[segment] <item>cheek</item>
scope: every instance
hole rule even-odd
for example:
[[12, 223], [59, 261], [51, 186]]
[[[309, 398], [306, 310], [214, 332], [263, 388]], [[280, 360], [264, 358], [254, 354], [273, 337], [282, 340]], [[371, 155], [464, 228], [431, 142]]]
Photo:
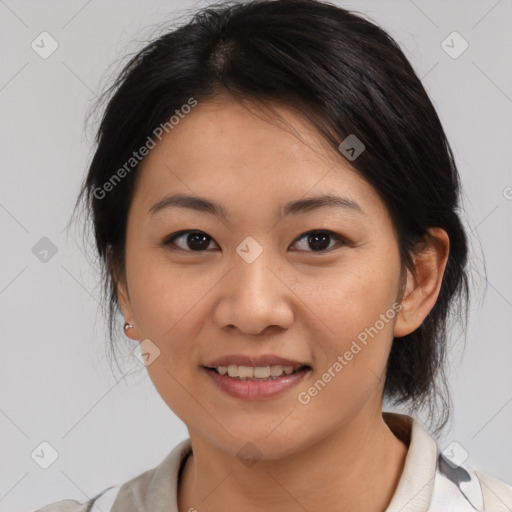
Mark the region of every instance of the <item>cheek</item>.
[[321, 350], [322, 355], [317, 362], [314, 389], [300, 389], [305, 392], [304, 401], [314, 396], [310, 410], [327, 421], [326, 414], [336, 404], [338, 419], [351, 416], [384, 385], [386, 364], [393, 339], [393, 327], [398, 312], [395, 300], [399, 277], [398, 270], [398, 262], [393, 268], [392, 259], [384, 260], [380, 265], [369, 263], [369, 259], [360, 258], [361, 262], [348, 266], [342, 270], [338, 269], [318, 286], [316, 295], [309, 295], [317, 301], [311, 304], [311, 309], [318, 313], [322, 321], [317, 324], [325, 335], [317, 337], [317, 348]]
[[214, 284], [192, 271], [178, 271], [167, 262], [163, 264], [156, 260], [133, 262], [138, 266], [130, 287], [137, 326], [140, 333], [140, 340], [149, 339], [157, 348], [151, 347], [158, 355], [146, 368], [149, 376], [164, 402], [184, 421], [189, 422], [193, 418], [203, 421], [201, 409], [191, 408], [191, 395], [197, 394], [192, 391], [196, 368], [191, 362], [200, 360], [200, 350], [193, 341], [201, 337], [202, 322], [196, 321], [199, 315], [204, 315], [205, 295]]
[[186, 316], [193, 313], [194, 306], [200, 303], [208, 289], [208, 277], [196, 267], [183, 268], [172, 264], [163, 254], [161, 249], [148, 251], [144, 254], [135, 254], [132, 263], [132, 280], [130, 286], [133, 308], [146, 337], [160, 339], [163, 333], [179, 329], [185, 324], [190, 326], [190, 322], [186, 323]]
[[[372, 263], [368, 255], [363, 255], [359, 258], [355, 257], [346, 264], [301, 281], [293, 291], [303, 299], [310, 312], [308, 313], [314, 324], [314, 329], [321, 329], [326, 334], [323, 338], [329, 352], [334, 353], [346, 350], [353, 340], [358, 338], [364, 341], [364, 333], [370, 331], [375, 334], [373, 327], [376, 327], [382, 337], [387, 338], [391, 333], [396, 312], [394, 307], [399, 277], [399, 265], [392, 265], [394, 255], [390, 254], [385, 264]], [[382, 315], [386, 316], [382, 322]]]
[[323, 283], [321, 297], [310, 308], [320, 312], [321, 322], [317, 322], [319, 333], [321, 327], [323, 335], [319, 335], [315, 338], [317, 349], [321, 354], [317, 361], [314, 378], [307, 387], [301, 386], [299, 400], [304, 414], [319, 424], [333, 425], [352, 417], [369, 401], [374, 400], [378, 401], [381, 387], [385, 381], [385, 370], [393, 338], [393, 327], [398, 311], [394, 293], [394, 281], [388, 278], [379, 280], [379, 272], [370, 279], [369, 273], [363, 274], [354, 272], [345, 274], [343, 278]]

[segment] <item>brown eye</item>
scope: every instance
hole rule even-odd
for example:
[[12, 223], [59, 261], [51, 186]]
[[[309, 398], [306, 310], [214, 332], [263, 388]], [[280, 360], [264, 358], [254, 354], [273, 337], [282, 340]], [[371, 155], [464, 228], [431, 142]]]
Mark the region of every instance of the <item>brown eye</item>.
[[[213, 240], [209, 235], [201, 231], [195, 231], [190, 230], [184, 231], [172, 235], [163, 242], [164, 246], [168, 247], [172, 250], [181, 250], [191, 252], [204, 252]], [[171, 246], [173, 245], [178, 245], [177, 249]], [[175, 243], [179, 240], [179, 244]]]
[[[194, 230], [183, 230], [168, 237], [163, 241], [162, 245], [169, 249], [174, 251], [195, 252], [206, 252], [214, 239], [202, 231]], [[333, 247], [332, 242], [335, 240], [344, 244], [346, 243], [342, 237], [328, 230], [316, 230], [305, 233], [298, 238], [295, 243], [296, 244], [304, 240], [303, 245], [303, 249], [307, 252], [323, 252], [327, 251]]]
[[333, 238], [343, 243], [344, 241], [340, 236], [330, 231], [322, 230], [316, 230], [303, 234], [297, 241], [305, 240], [305, 244], [302, 245], [313, 248], [311, 251], [305, 251], [308, 252], [321, 252], [333, 247], [329, 247], [330, 242]]

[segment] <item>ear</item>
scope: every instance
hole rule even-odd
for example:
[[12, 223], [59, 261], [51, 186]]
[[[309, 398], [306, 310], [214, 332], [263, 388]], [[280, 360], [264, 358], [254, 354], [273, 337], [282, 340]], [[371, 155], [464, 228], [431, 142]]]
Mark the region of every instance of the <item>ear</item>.
[[438, 297], [449, 254], [449, 237], [444, 229], [435, 227], [428, 229], [428, 234], [423, 240], [423, 246], [413, 255], [414, 267], [414, 274], [407, 270], [405, 289], [401, 303], [402, 307], [397, 316], [394, 328], [394, 337], [402, 337], [413, 332], [418, 328], [434, 306]]
[[120, 308], [125, 321], [133, 325], [135, 327], [124, 331], [126, 336], [134, 340], [138, 340], [138, 333], [131, 304], [131, 302], [125, 277], [120, 275], [119, 269], [115, 262], [110, 248], [107, 253], [107, 262], [111, 274]]

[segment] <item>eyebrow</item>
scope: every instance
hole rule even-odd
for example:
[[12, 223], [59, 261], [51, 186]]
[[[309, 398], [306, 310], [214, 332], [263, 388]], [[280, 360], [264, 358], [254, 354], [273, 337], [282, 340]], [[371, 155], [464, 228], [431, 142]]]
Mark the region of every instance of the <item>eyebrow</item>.
[[[186, 208], [203, 213], [207, 213], [225, 221], [228, 219], [229, 215], [227, 210], [220, 204], [212, 200], [202, 197], [179, 194], [174, 194], [165, 197], [156, 203], [149, 209], [148, 214], [153, 215], [167, 208]], [[330, 207], [345, 208], [363, 215], [364, 212], [358, 203], [346, 197], [331, 195], [319, 196], [291, 201], [284, 204], [282, 209], [284, 217], [292, 215], [304, 214], [321, 208]]]

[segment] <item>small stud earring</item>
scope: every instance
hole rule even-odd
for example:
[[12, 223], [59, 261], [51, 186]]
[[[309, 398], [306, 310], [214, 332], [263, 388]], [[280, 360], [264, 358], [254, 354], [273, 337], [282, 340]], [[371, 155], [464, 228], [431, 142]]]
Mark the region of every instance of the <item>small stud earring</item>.
[[131, 328], [133, 328], [133, 325], [127, 322], [125, 322], [124, 325], [124, 330], [126, 331]]

